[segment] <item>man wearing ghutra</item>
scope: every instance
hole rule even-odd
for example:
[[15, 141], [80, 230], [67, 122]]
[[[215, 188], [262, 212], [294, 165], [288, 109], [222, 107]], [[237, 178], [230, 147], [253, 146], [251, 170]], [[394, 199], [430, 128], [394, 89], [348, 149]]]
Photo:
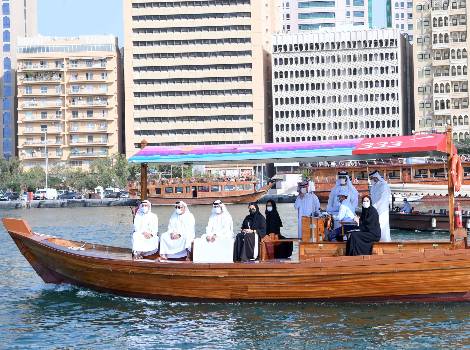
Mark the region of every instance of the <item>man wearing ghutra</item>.
[[167, 232], [166, 232], [161, 235], [160, 248], [160, 255], [162, 259], [182, 259], [187, 257], [191, 249], [191, 245], [195, 237], [195, 220], [186, 203], [182, 201], [178, 201], [175, 205], [175, 210], [170, 218]]
[[[327, 206], [327, 213], [334, 215], [338, 215], [341, 204], [339, 197], [340, 192], [343, 193], [347, 192], [347, 199], [342, 203], [348, 206], [354, 213], [358, 205], [359, 198], [359, 194], [353, 185], [346, 171], [339, 171], [338, 176], [335, 187], [331, 190]], [[336, 229], [340, 226], [335, 226]]]
[[379, 215], [380, 226], [381, 230], [381, 237], [380, 241], [385, 242], [391, 241], [389, 219], [389, 206], [391, 194], [390, 186], [388, 184], [382, 177], [379, 172], [376, 170], [369, 175], [372, 182], [370, 190], [372, 205], [376, 208]]
[[206, 234], [202, 235], [201, 239], [202, 238], [209, 242], [213, 242], [217, 239], [222, 238], [233, 238], [233, 220], [226, 207], [220, 200], [213, 201], [213, 206], [211, 214], [209, 218], [208, 224], [206, 228]]
[[134, 230], [132, 238], [132, 245], [133, 257], [137, 259], [141, 259], [146, 256], [154, 255], [158, 250], [159, 241], [158, 234], [158, 219], [157, 215], [151, 212], [151, 204], [148, 200], [144, 200], [140, 205], [134, 218]]
[[298, 183], [298, 189], [299, 195], [294, 203], [294, 207], [297, 211], [298, 217], [298, 237], [301, 238], [302, 236], [302, 216], [312, 216], [318, 214], [320, 210], [320, 203], [318, 197], [312, 192], [309, 193], [308, 182], [304, 181]]

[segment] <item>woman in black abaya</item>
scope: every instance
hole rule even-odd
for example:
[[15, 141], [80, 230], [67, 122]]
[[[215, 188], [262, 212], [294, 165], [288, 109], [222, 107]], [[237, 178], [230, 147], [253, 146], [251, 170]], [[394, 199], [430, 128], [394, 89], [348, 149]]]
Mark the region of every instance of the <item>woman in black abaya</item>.
[[249, 209], [249, 215], [246, 216], [242, 224], [241, 232], [237, 234], [235, 239], [233, 259], [235, 261], [248, 261], [256, 258], [255, 253], [257, 250], [257, 246], [256, 234], [260, 240], [266, 235], [266, 221], [264, 216], [260, 212], [257, 203], [250, 203], [248, 207]]
[[359, 222], [359, 231], [351, 231], [346, 247], [346, 254], [350, 256], [363, 255], [370, 255], [372, 252], [372, 246], [374, 242], [380, 241], [381, 235], [381, 231], [379, 221], [379, 216], [377, 210], [372, 205], [370, 196], [367, 195], [362, 198], [362, 211]]

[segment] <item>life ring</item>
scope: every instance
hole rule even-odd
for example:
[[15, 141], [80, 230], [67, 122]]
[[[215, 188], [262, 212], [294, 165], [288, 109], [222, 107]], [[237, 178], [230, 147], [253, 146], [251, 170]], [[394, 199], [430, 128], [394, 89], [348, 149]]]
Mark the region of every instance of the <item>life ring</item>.
[[452, 156], [451, 163], [451, 168], [450, 172], [452, 177], [452, 183], [456, 192], [460, 191], [463, 179], [463, 168], [461, 162], [461, 157], [456, 154]]

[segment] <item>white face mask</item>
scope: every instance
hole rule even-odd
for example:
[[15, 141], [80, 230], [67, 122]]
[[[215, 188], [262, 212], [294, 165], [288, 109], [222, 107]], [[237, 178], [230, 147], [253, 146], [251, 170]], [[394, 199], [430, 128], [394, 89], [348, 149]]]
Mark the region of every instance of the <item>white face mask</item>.
[[179, 208], [180, 209], [176, 209], [176, 213], [179, 215], [181, 215], [183, 213], [183, 209]]
[[370, 201], [363, 201], [362, 205], [364, 209], [365, 208], [369, 208], [370, 206]]
[[150, 213], [149, 212], [150, 208], [148, 206], [144, 206], [143, 208], [142, 206], [142, 210], [144, 214]]
[[222, 208], [220, 207], [214, 207], [216, 208], [212, 208], [212, 212], [216, 214], [221, 214], [222, 212]]
[[266, 207], [266, 209], [269, 213], [270, 212], [274, 209], [271, 207]]
[[346, 185], [347, 181], [345, 178], [340, 178], [340, 184], [342, 185]]
[[300, 189], [300, 191], [302, 194], [306, 194], [307, 193], [307, 189], [304, 187]]

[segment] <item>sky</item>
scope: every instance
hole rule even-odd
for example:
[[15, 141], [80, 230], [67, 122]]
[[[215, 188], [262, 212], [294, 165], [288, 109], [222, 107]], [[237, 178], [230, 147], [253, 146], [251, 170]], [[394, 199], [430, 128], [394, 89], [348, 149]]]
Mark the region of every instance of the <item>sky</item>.
[[112, 34], [119, 37], [119, 46], [123, 46], [124, 40], [123, 31], [122, 8], [122, 0], [37, 0], [38, 8], [38, 30], [41, 35], [56, 36], [71, 36], [95, 34]]
[[[40, 34], [51, 36], [72, 36], [92, 34], [112, 34], [119, 37], [119, 47], [123, 46], [124, 40], [123, 31], [122, 8], [122, 0], [37, 0], [38, 6], [38, 29]], [[380, 28], [385, 26], [385, 4], [386, 0], [375, 0], [373, 4], [375, 26]]]

